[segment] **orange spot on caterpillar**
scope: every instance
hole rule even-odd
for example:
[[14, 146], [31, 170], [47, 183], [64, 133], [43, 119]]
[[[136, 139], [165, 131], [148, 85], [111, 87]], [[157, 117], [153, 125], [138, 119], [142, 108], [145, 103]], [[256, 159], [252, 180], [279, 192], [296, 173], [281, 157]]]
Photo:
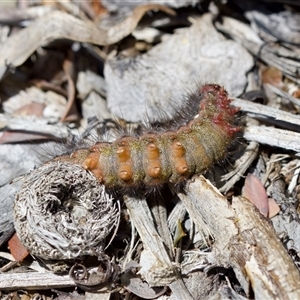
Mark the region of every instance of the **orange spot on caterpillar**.
[[95, 169], [91, 170], [92, 174], [100, 181], [98, 182], [102, 182], [104, 181], [103, 174], [101, 170], [102, 169], [97, 168], [99, 169]]
[[161, 173], [161, 170], [160, 166], [158, 162], [154, 161], [149, 163], [149, 167], [147, 171], [147, 174], [151, 177], [155, 179], [160, 177]]
[[130, 152], [127, 147], [119, 147], [116, 151], [116, 153], [118, 157], [118, 159], [120, 163], [128, 161], [130, 158]]
[[184, 158], [177, 158], [176, 161], [176, 170], [179, 174], [183, 175], [187, 173], [188, 169], [187, 163], [186, 162]]
[[120, 165], [119, 172], [118, 174], [120, 179], [121, 179], [126, 182], [132, 180], [132, 170], [130, 165], [123, 163], [121, 164]]
[[149, 160], [157, 160], [159, 157], [159, 148], [153, 143], [151, 143], [147, 145], [147, 155]]
[[[147, 175], [155, 179], [159, 178], [161, 174], [161, 167], [159, 159], [160, 154], [159, 152], [159, 148], [153, 143], [149, 143], [146, 148], [147, 154], [148, 164], [149, 166], [147, 170]], [[150, 139], [152, 140], [152, 136]]]
[[172, 143], [172, 149], [173, 155], [175, 159], [174, 161], [175, 163], [175, 168], [177, 173], [182, 175], [186, 174], [188, 170], [188, 166], [186, 160], [182, 157], [184, 156], [186, 151], [181, 142], [177, 141], [176, 141]]
[[90, 153], [84, 161], [83, 160], [82, 167], [89, 170], [97, 169], [100, 154], [96, 152], [92, 153]]
[[178, 158], [183, 157], [185, 153], [185, 149], [182, 144], [181, 142], [175, 141], [174, 143], [173, 141], [172, 148], [174, 156], [174, 157]]

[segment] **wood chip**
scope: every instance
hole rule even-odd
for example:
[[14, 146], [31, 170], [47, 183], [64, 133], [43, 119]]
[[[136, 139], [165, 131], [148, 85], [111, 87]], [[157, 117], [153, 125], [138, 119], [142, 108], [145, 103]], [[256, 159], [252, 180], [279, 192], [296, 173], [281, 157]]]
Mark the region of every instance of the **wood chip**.
[[15, 290], [22, 289], [31, 290], [55, 288], [74, 287], [75, 285], [74, 281], [69, 278], [69, 275], [61, 276], [50, 273], [30, 272], [25, 273], [4, 273], [0, 274], [0, 290], [4, 291], [5, 290]]
[[219, 264], [233, 267], [236, 275], [242, 285], [245, 292], [249, 293], [250, 282], [256, 299], [273, 299], [277, 297], [281, 299], [296, 299], [300, 298], [300, 275], [284, 247], [277, 237], [273, 228], [247, 199], [239, 197], [234, 197], [231, 205], [227, 201], [204, 177], [200, 176], [190, 183], [186, 191], [186, 195], [180, 193], [180, 197], [184, 204], [191, 202], [194, 210], [198, 215], [198, 219], [203, 219], [212, 232], [215, 238], [215, 242], [213, 246], [213, 259]]
[[298, 152], [300, 151], [300, 145], [298, 141], [300, 140], [300, 133], [295, 132], [276, 128], [263, 126], [250, 126], [245, 129], [244, 134], [244, 138], [250, 141], [255, 141], [259, 143], [281, 148]]

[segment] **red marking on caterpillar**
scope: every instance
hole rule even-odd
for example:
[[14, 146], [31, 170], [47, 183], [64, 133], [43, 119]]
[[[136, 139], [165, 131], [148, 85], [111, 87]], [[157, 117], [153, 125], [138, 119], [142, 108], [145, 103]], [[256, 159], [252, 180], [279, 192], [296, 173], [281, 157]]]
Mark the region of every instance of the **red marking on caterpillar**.
[[[145, 186], [160, 186], [168, 182], [176, 184], [196, 174], [201, 174], [208, 170], [213, 164], [223, 158], [228, 147], [234, 139], [234, 135], [239, 129], [236, 125], [236, 114], [239, 109], [231, 106], [231, 102], [225, 89], [217, 84], [208, 84], [200, 88], [186, 99], [186, 104], [184, 109], [173, 118], [177, 121], [170, 122], [169, 130], [145, 133], [138, 137], [125, 136], [111, 143], [105, 142], [100, 142], [89, 148], [76, 150], [69, 156], [58, 157], [54, 160], [65, 161], [80, 165], [93, 173], [100, 182], [110, 188], [126, 187], [133, 188], [139, 188]], [[180, 118], [181, 125], [177, 125]]]

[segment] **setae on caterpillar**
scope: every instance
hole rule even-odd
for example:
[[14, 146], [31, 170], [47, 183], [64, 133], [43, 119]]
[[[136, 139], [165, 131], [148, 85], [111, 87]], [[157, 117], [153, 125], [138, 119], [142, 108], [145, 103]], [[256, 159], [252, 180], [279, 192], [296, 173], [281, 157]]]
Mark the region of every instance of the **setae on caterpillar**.
[[[186, 99], [185, 108], [175, 118], [177, 122], [171, 122], [168, 130], [154, 133], [150, 132], [143, 134], [139, 137], [124, 136], [111, 143], [105, 142], [100, 142], [89, 148], [78, 149], [69, 156], [61, 156], [54, 159], [58, 161], [63, 161], [81, 165], [84, 168], [92, 172], [99, 182], [110, 188], [126, 188], [157, 187], [169, 182], [176, 185], [194, 175], [203, 173], [210, 168], [212, 164], [223, 158], [229, 145], [233, 142], [234, 134], [240, 129], [236, 125], [236, 114], [239, 109], [231, 106], [227, 91], [218, 84], [207, 84], [200, 88]], [[177, 125], [179, 120], [182, 125]]]

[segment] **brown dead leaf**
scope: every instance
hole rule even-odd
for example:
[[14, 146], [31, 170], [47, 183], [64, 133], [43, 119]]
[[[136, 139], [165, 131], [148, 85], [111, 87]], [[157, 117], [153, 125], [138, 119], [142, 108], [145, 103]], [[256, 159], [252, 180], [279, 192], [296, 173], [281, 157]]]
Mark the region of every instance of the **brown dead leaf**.
[[249, 201], [253, 203], [265, 217], [267, 217], [269, 212], [269, 202], [268, 197], [266, 191], [264, 187], [260, 181], [256, 176], [252, 174], [248, 174], [246, 178], [244, 187], [243, 192], [243, 196], [249, 199]]
[[92, 0], [92, 3], [91, 4], [94, 11], [95, 15], [99, 16], [107, 13], [107, 9], [102, 5], [101, 1], [97, 0]]
[[271, 218], [278, 214], [280, 210], [280, 208], [273, 198], [268, 198], [266, 191], [264, 187], [260, 181], [256, 176], [252, 174], [248, 174], [246, 178], [243, 193], [244, 196], [249, 199], [249, 201], [253, 203], [265, 217]]
[[25, 105], [18, 109], [14, 111], [14, 115], [29, 116], [29, 115], [31, 116], [42, 117], [43, 113], [43, 111], [46, 106], [45, 104], [41, 103], [32, 102], [32, 103]]
[[17, 261], [21, 261], [25, 259], [29, 254], [29, 253], [26, 248], [22, 245], [16, 233], [12, 236], [12, 238], [8, 241], [8, 245], [10, 249], [10, 251], [12, 255], [15, 259]]
[[67, 93], [64, 89], [57, 85], [42, 79], [34, 79], [30, 81], [30, 83], [41, 89], [45, 91], [52, 91], [67, 98], [68, 94]]
[[275, 67], [271, 66], [267, 66], [262, 72], [262, 83], [264, 84], [268, 83], [279, 88], [282, 88], [283, 86], [283, 76], [281, 71]]
[[56, 138], [50, 135], [48, 135], [37, 133], [25, 131], [4, 131], [1, 137], [0, 138], [0, 144], [16, 143], [43, 140], [56, 140]]
[[278, 204], [277, 204], [273, 198], [268, 198], [269, 212], [268, 217], [271, 218], [278, 214], [280, 212], [280, 208]]
[[293, 92], [292, 96], [299, 99], [300, 97], [300, 89], [296, 90], [295, 92]]
[[75, 84], [73, 79], [74, 73], [74, 68], [73, 57], [72, 52], [69, 52], [68, 58], [64, 61], [63, 66], [68, 85], [68, 100], [67, 105], [65, 109], [65, 111], [60, 121], [62, 122], [69, 121], [77, 121], [80, 117], [75, 104], [75, 97], [76, 91]]

